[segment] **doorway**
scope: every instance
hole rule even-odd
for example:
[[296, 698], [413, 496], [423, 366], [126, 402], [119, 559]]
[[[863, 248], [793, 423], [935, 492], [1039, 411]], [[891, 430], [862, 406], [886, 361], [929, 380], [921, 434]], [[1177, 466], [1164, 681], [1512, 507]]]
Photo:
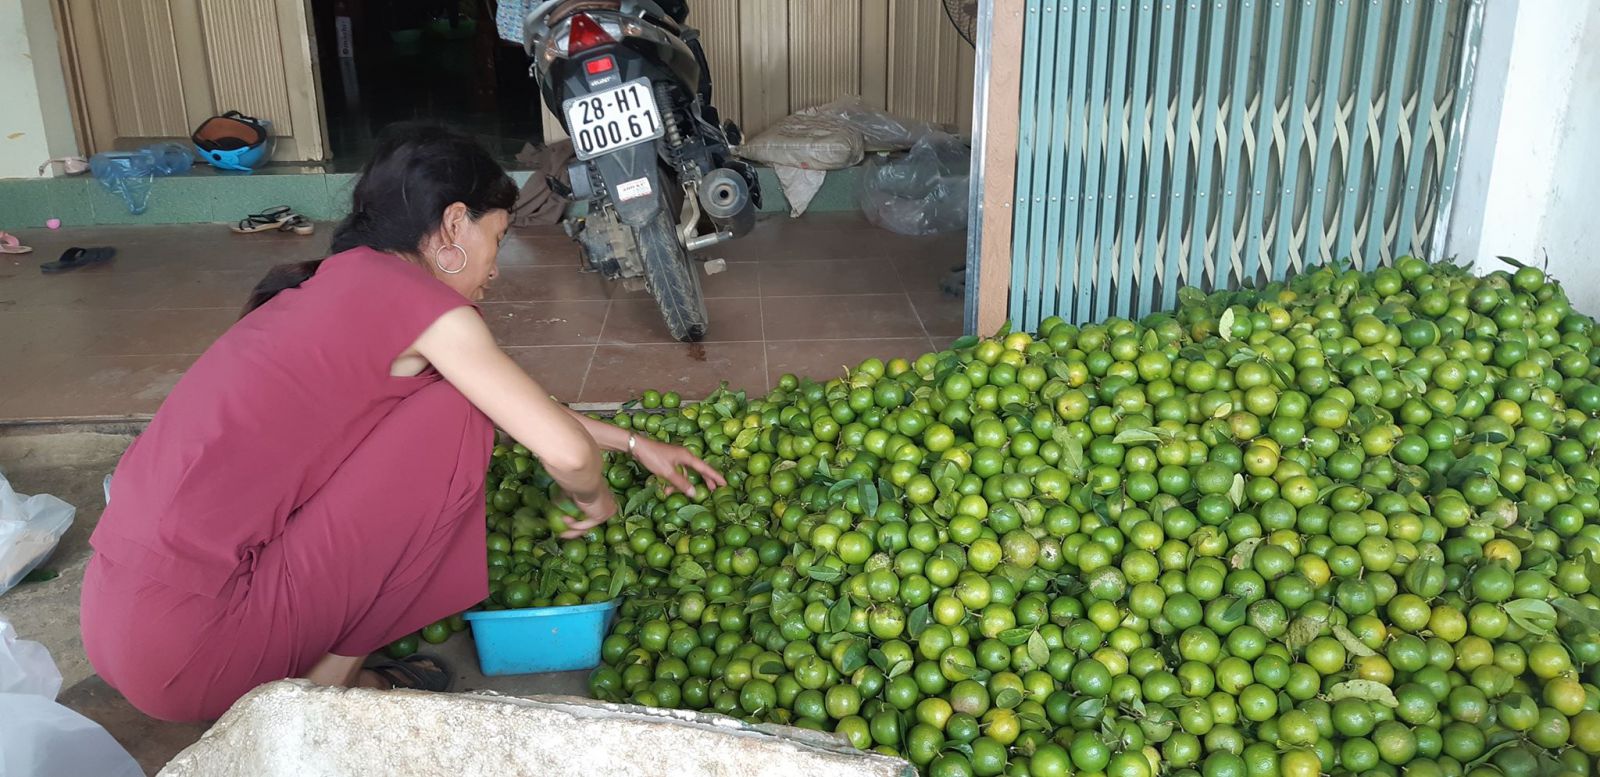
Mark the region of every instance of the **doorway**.
[[331, 154], [336, 168], [355, 168], [367, 160], [380, 128], [397, 121], [420, 120], [442, 121], [473, 135], [505, 164], [513, 161], [526, 142], [537, 144], [541, 137], [540, 101], [534, 81], [528, 76], [528, 60], [520, 46], [499, 40], [495, 27], [493, 0], [310, 0]]

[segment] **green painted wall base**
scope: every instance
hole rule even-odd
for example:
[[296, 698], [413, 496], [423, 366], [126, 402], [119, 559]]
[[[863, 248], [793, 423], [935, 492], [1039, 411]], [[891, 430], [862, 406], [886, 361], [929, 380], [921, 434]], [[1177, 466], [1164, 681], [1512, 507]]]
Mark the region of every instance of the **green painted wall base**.
[[[42, 228], [48, 219], [59, 218], [64, 227], [141, 224], [230, 223], [275, 205], [289, 205], [313, 220], [335, 220], [345, 215], [356, 174], [323, 172], [304, 168], [271, 169], [247, 175], [217, 173], [209, 168], [198, 168], [186, 175], [155, 180], [144, 214], [131, 215], [122, 200], [88, 176], [47, 179], [0, 179], [0, 229]], [[811, 212], [839, 212], [856, 210], [859, 169], [832, 172], [810, 206]], [[789, 207], [772, 169], [760, 168], [765, 213], [787, 212]], [[525, 182], [529, 172], [512, 172], [519, 183]]]

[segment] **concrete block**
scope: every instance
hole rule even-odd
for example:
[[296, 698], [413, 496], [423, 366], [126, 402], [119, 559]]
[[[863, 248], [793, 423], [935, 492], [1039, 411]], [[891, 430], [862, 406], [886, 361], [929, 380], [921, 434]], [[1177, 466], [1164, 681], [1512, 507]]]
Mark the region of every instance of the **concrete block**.
[[306, 777], [381, 774], [397, 777], [448, 774], [460, 777], [523, 775], [645, 776], [724, 775], [731, 777], [916, 777], [907, 761], [857, 750], [832, 735], [781, 726], [755, 726], [721, 715], [613, 704], [572, 697], [510, 697], [317, 687], [298, 679], [264, 685], [243, 698], [197, 742], [168, 763], [159, 777]]

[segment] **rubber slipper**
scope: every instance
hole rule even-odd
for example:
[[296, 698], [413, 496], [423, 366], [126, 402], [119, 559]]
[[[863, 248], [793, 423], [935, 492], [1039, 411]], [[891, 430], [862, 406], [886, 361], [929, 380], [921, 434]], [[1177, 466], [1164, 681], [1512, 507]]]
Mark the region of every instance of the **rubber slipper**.
[[435, 656], [420, 654], [415, 654], [396, 661], [389, 661], [366, 667], [391, 683], [393, 688], [437, 692], [446, 692], [450, 687], [452, 676], [448, 667], [443, 660]]
[[302, 216], [296, 214], [280, 222], [277, 228], [281, 231], [286, 232], [291, 232], [297, 235], [304, 236], [308, 236], [314, 233], [314, 223]]
[[47, 274], [53, 274], [66, 272], [84, 267], [109, 261], [116, 255], [116, 249], [108, 247], [83, 248], [79, 247], [67, 248], [58, 260], [40, 265], [41, 272]]
[[230, 228], [235, 234], [250, 234], [279, 229], [282, 223], [296, 216], [290, 206], [277, 206], [255, 214], [249, 215]]
[[0, 254], [13, 255], [18, 255], [30, 253], [34, 250], [32, 247], [23, 245], [17, 237], [6, 232], [0, 230]]

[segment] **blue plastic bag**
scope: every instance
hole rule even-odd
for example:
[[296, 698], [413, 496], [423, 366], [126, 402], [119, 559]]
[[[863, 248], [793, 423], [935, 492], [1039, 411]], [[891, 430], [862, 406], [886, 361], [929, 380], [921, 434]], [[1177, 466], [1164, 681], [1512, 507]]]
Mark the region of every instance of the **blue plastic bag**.
[[146, 212], [154, 177], [187, 173], [194, 163], [194, 153], [182, 145], [171, 143], [164, 143], [129, 152], [106, 152], [94, 155], [90, 160], [90, 172], [108, 191], [121, 197], [131, 214], [138, 215]]

